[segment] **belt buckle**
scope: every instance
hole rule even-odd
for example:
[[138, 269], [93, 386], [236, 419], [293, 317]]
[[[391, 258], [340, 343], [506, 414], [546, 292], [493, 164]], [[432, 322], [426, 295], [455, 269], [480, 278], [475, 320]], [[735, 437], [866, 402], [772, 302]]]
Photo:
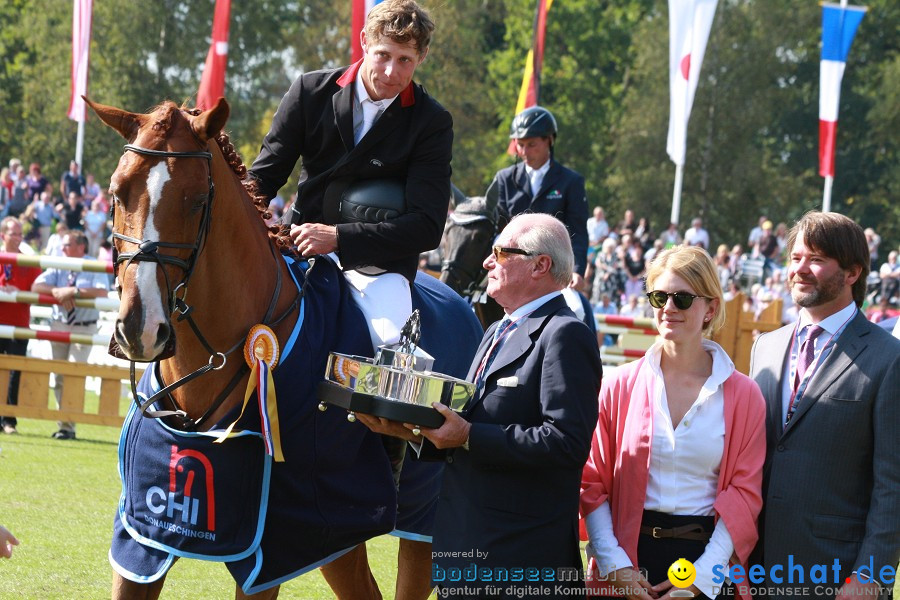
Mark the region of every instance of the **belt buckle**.
[[660, 539], [663, 537], [658, 533], [660, 532], [662, 528], [660, 527], [656, 527], [656, 526], [652, 528], [651, 536], [655, 539]]

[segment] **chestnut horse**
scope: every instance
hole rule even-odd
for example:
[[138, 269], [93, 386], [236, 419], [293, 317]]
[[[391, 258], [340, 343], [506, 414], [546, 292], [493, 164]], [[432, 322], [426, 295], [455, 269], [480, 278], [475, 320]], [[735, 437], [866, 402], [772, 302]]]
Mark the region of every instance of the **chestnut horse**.
[[[372, 353], [364, 323], [343, 287], [345, 283], [331, 261], [321, 256], [307, 271], [300, 257], [284, 258], [294, 251], [279, 227], [267, 227], [265, 201], [250, 194], [242, 181], [247, 172], [223, 131], [230, 110], [223, 98], [210, 111], [187, 110], [167, 101], [145, 115], [87, 101], [99, 118], [129, 141], [110, 182], [118, 289], [121, 301], [110, 351], [133, 361], [154, 362], [133, 390], [135, 405], [127, 418], [119, 450], [123, 492], [112, 546], [137, 545], [141, 554], [126, 567], [111, 554], [114, 598], [158, 598], [169, 567], [180, 555], [226, 562], [237, 582], [236, 598], [277, 598], [280, 582], [319, 566], [339, 598], [381, 598], [365, 558], [365, 540], [393, 529], [398, 496], [380, 438], [337, 414], [336, 410], [317, 412], [311, 391], [322, 375], [328, 352]], [[172, 524], [179, 518], [196, 523], [199, 504], [190, 496], [195, 473], [180, 462], [185, 455], [197, 458], [206, 474], [193, 489], [206, 487], [207, 500], [199, 503], [210, 525], [229, 511], [213, 510], [212, 474], [231, 471], [244, 478], [241, 465], [215, 469], [203, 451], [182, 449], [185, 438], [208, 441], [234, 417], [239, 430], [214, 444], [231, 452], [244, 446], [266, 449], [262, 408], [255, 429], [242, 430], [248, 421], [239, 407], [250, 378], [243, 347], [252, 326], [262, 323], [270, 327], [281, 349], [300, 347], [302, 369], [289, 366], [274, 371], [279, 407], [286, 463], [257, 452], [246, 462], [258, 469], [266, 492], [236, 495], [256, 510], [257, 520], [234, 508], [240, 527], [251, 521], [250, 538], [255, 545], [218, 555], [213, 551], [172, 551], [168, 541], [152, 539], [140, 528], [159, 518], [163, 532], [198, 538], [193, 530]], [[457, 346], [442, 372], [464, 375], [481, 335], [465, 304], [439, 283], [419, 283], [413, 286], [414, 303], [438, 303], [449, 330], [434, 328], [433, 337]], [[154, 431], [172, 456], [164, 475], [171, 478], [170, 491], [154, 486], [136, 500], [125, 492], [125, 482], [139, 479], [144, 463], [131, 455], [138, 445], [128, 437]], [[401, 544], [397, 597], [426, 597], [430, 587], [430, 547], [415, 530]], [[301, 548], [305, 560], [295, 568], [277, 556], [270, 580], [258, 585], [267, 537]], [[314, 524], [304, 530], [276, 520], [278, 513], [267, 494], [271, 474], [272, 494], [314, 515]], [[280, 473], [297, 469], [302, 480], [289, 489], [275, 490]], [[428, 501], [406, 503], [408, 508], [434, 501], [437, 477], [426, 473]], [[288, 457], [288, 449], [302, 445], [313, 466]], [[277, 382], [299, 370], [307, 381], [285, 388]], [[142, 503], [150, 510], [137, 519], [124, 508]], [[212, 540], [238, 535], [220, 524]], [[363, 331], [337, 332], [343, 320], [359, 326]], [[175, 493], [176, 479], [188, 473], [183, 491]], [[150, 575], [134, 574], [147, 565]], [[322, 490], [336, 494], [330, 503]], [[138, 474], [125, 474], [126, 465]], [[266, 560], [276, 555], [267, 548]]]

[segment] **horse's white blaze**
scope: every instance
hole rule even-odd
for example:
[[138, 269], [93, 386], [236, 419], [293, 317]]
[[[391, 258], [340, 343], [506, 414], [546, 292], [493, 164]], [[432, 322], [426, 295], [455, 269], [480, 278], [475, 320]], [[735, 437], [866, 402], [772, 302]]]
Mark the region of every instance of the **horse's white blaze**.
[[[157, 342], [157, 335], [159, 326], [166, 322], [166, 316], [162, 301], [161, 291], [158, 284], [157, 275], [158, 266], [156, 262], [151, 261], [137, 262], [136, 288], [143, 310], [143, 319], [144, 325], [141, 337], [142, 346], [145, 351], [154, 348]], [[162, 161], [149, 171], [146, 184], [150, 200], [150, 205], [146, 220], [143, 226], [142, 241], [160, 241], [159, 233], [154, 222], [155, 213], [163, 192], [163, 188], [170, 178], [166, 161]]]

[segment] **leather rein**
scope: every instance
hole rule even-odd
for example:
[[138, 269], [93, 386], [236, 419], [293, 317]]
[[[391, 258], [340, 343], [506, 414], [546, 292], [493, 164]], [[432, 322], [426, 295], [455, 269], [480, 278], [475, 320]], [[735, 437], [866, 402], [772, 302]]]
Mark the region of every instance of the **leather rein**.
[[[186, 321], [198, 340], [209, 354], [208, 363], [163, 388], [141, 402], [137, 391], [135, 361], [130, 360], [130, 380], [134, 402], [144, 416], [152, 418], [172, 417], [178, 420], [180, 426], [187, 431], [196, 430], [220, 407], [250, 368], [242, 361], [241, 366], [226, 386], [204, 413], [197, 419], [190, 418], [184, 410], [180, 409], [170, 393], [196, 378], [209, 372], [223, 369], [227, 362], [227, 357], [243, 346], [245, 337], [223, 352], [215, 350], [203, 334], [191, 315], [194, 309], [186, 300], [189, 281], [207, 239], [211, 225], [211, 217], [215, 188], [212, 178], [212, 154], [207, 151], [193, 151], [181, 152], [154, 150], [127, 143], [123, 149], [143, 155], [164, 158], [201, 158], [207, 160], [208, 174], [208, 194], [195, 242], [190, 244], [142, 240], [114, 232], [112, 237], [138, 246], [135, 252], [117, 253], [114, 246], [114, 260], [117, 270], [120, 263], [125, 263], [125, 271], [133, 262], [155, 262], [164, 274], [169, 308], [169, 314], [178, 313], [177, 321]], [[273, 327], [282, 321], [297, 308], [305, 293], [308, 276], [304, 280], [300, 292], [292, 304], [277, 318], [271, 320], [281, 291], [282, 276], [275, 250], [270, 243], [270, 250], [276, 263], [276, 280], [275, 289], [262, 322], [268, 326]], [[183, 279], [172, 289], [168, 274], [164, 268], [165, 264], [174, 265], [183, 271]], [[190, 249], [191, 253], [186, 261], [175, 256], [160, 253], [160, 249]], [[149, 407], [163, 398], [168, 398], [175, 410], [154, 410]], [[155, 361], [167, 358], [174, 354], [174, 331], [172, 341]]]

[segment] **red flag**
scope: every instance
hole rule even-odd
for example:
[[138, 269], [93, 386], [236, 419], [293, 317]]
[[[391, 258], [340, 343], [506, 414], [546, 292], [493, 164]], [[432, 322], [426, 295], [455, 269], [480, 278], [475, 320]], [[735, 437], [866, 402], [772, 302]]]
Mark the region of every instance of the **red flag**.
[[351, 43], [351, 63], [354, 63], [361, 59], [363, 55], [360, 40], [360, 33], [364, 28], [367, 16], [370, 10], [377, 4], [384, 0], [352, 0]]
[[[533, 29], [532, 47], [528, 53], [524, 70], [523, 79], [515, 111], [517, 115], [525, 109], [539, 104], [540, 80], [544, 51], [547, 14], [554, 0], [537, 0]], [[507, 152], [511, 155], [515, 155], [515, 143], [512, 139]]]
[[72, 62], [71, 75], [71, 96], [68, 117], [78, 122], [85, 122], [86, 106], [81, 96], [87, 94], [88, 71], [92, 21], [92, 0], [73, 0]]
[[211, 109], [219, 98], [224, 96], [225, 74], [227, 63], [227, 58], [231, 0], [216, 0], [216, 4], [212, 32], [212, 41], [207, 57], [197, 96], [196, 107], [204, 110]]

